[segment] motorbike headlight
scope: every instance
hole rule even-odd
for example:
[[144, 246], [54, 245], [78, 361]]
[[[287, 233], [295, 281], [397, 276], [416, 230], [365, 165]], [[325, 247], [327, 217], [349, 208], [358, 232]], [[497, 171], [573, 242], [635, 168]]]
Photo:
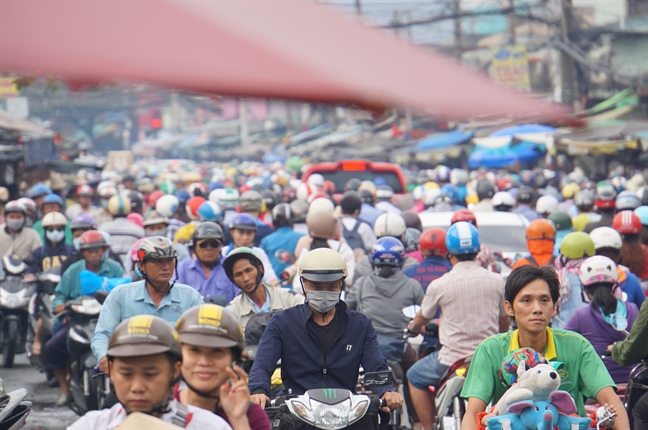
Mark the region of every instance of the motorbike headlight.
[[295, 414], [302, 419], [312, 424], [316, 423], [315, 422], [312, 412], [304, 404], [300, 402], [295, 401], [291, 403], [293, 405]]
[[351, 409], [348, 415], [348, 421], [350, 425], [357, 421], [361, 419], [366, 413], [368, 409], [369, 405], [369, 401], [364, 400], [359, 402], [353, 407]]
[[316, 427], [326, 430], [338, 430], [347, 427], [349, 423], [350, 405], [350, 401], [346, 401], [333, 405], [327, 405], [319, 402], [313, 411], [313, 415]]
[[[0, 306], [11, 309], [20, 308], [23, 304], [22, 305], [23, 300], [21, 292], [17, 293], [11, 293], [3, 289], [0, 289]], [[28, 298], [27, 301], [28, 304]]]

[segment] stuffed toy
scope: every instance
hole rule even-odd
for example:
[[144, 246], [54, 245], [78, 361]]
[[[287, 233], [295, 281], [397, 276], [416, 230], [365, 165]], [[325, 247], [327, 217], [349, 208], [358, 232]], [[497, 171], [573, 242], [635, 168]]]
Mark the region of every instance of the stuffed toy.
[[574, 401], [568, 393], [563, 391], [555, 391], [549, 395], [549, 401], [523, 401], [514, 403], [508, 406], [505, 414], [487, 419], [487, 429], [492, 430], [576, 430], [585, 430], [589, 428], [591, 423], [591, 419], [568, 415], [576, 413], [576, 407]]
[[523, 401], [548, 401], [551, 393], [556, 392], [561, 385], [561, 379], [554, 367], [548, 364], [539, 364], [534, 367], [527, 369], [524, 361], [520, 361], [517, 370], [517, 382], [508, 389], [500, 399], [496, 406], [495, 411], [498, 415], [504, 413], [510, 405]]

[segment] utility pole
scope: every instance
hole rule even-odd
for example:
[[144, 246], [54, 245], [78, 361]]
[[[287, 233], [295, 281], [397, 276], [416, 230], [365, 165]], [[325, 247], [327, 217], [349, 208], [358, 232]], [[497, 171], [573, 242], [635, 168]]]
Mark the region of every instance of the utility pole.
[[460, 0], [454, 0], [453, 6], [454, 6], [453, 11], [457, 18], [455, 18], [454, 25], [455, 50], [455, 56], [461, 61], [462, 47], [462, 21], [460, 17], [461, 9]]
[[249, 134], [248, 125], [247, 106], [246, 99], [242, 97], [239, 100], [239, 113], [240, 131], [240, 135], [241, 147], [246, 148], [249, 144]]
[[355, 4], [356, 10], [358, 16], [362, 16], [361, 0], [355, 0]]
[[509, 35], [509, 45], [516, 45], [516, 17], [514, 9], [515, 5], [515, 0], [508, 0], [508, 4], [509, 8], [513, 10], [511, 13], [509, 13], [507, 22]]
[[[575, 67], [573, 58], [566, 53], [563, 49], [561, 52], [561, 70], [562, 102], [572, 106], [576, 98], [575, 89]], [[562, 0], [562, 34], [564, 43], [569, 44], [570, 35], [573, 34], [574, 28], [574, 21], [572, 5], [572, 0]]]

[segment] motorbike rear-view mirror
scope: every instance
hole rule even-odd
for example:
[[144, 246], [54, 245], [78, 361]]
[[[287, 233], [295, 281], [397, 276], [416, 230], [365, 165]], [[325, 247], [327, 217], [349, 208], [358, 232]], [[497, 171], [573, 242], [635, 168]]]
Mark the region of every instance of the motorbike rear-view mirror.
[[108, 292], [101, 290], [97, 291], [96, 291], [94, 295], [95, 299], [102, 305], [103, 305], [108, 295]]
[[620, 314], [615, 314], [610, 315], [610, 323], [615, 330], [623, 332], [627, 335], [629, 334], [626, 329], [627, 329], [628, 323], [626, 317]]
[[411, 319], [413, 319], [416, 315], [420, 309], [420, 305], [411, 305], [402, 309], [402, 313], [407, 317]]
[[382, 386], [389, 385], [393, 384], [393, 378], [392, 373], [387, 371], [388, 372], [371, 372], [365, 373], [364, 378], [364, 385], [369, 387], [374, 386]]

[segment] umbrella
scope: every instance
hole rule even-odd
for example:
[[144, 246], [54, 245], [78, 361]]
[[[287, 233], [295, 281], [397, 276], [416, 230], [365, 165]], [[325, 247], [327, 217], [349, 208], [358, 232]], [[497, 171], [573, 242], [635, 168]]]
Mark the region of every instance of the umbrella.
[[0, 1], [0, 69], [32, 74], [39, 72], [61, 76], [72, 84], [95, 84], [114, 79], [141, 81], [192, 91], [233, 95], [284, 98], [311, 101], [355, 103], [367, 108], [383, 109], [392, 106], [403, 106], [445, 118], [466, 118], [478, 115], [563, 119], [562, 111], [497, 86], [485, 76], [472, 71], [434, 51], [413, 45], [378, 29], [370, 29], [325, 7], [310, 1], [191, 1], [172, 0], [168, 1], [70, 1]]
[[475, 169], [480, 167], [493, 168], [501, 168], [513, 165], [517, 162], [524, 163], [531, 163], [544, 156], [544, 147], [531, 142], [521, 142], [517, 144], [511, 144], [504, 147], [495, 149], [481, 148], [477, 148], [468, 156], [468, 164], [471, 169]]
[[501, 129], [495, 132], [490, 134], [489, 137], [508, 136], [513, 136], [523, 134], [548, 133], [557, 133], [558, 130], [552, 127], [547, 126], [539, 124], [522, 124]]
[[486, 137], [472, 139], [476, 145], [492, 149], [504, 147], [512, 143], [516, 140], [521, 141], [528, 141], [540, 144], [546, 144], [548, 136], [558, 133], [558, 129], [540, 124], [522, 124], [504, 128], [490, 134]]
[[418, 151], [425, 150], [434, 150], [441, 149], [467, 142], [474, 136], [474, 132], [463, 132], [454, 130], [450, 132], [434, 134], [426, 137], [416, 144], [413, 149]]

